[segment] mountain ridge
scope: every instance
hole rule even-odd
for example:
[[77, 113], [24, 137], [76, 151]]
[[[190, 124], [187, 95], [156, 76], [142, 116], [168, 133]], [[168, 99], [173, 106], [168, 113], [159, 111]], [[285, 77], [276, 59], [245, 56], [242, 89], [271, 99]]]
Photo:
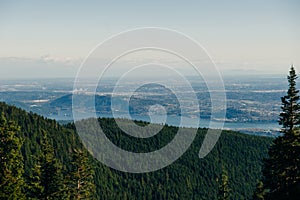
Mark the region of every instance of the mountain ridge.
[[[164, 168], [154, 172], [139, 174], [124, 173], [110, 168], [106, 166], [90, 156], [95, 172], [95, 181], [98, 199], [211, 199], [218, 199], [218, 187], [222, 169], [225, 168], [228, 172], [230, 189], [232, 198], [237, 199], [250, 199], [255, 187], [257, 181], [261, 176], [261, 170], [262, 159], [267, 156], [267, 150], [272, 140], [271, 138], [247, 135], [231, 131], [224, 131], [214, 149], [203, 159], [199, 159], [198, 153], [207, 129], [198, 129], [198, 133], [194, 141], [188, 150], [176, 161], [172, 164]], [[0, 112], [4, 112], [7, 119], [15, 121], [21, 128], [21, 134], [25, 139], [22, 149], [22, 153], [25, 161], [25, 173], [30, 175], [32, 166], [34, 162], [33, 158], [39, 151], [40, 146], [39, 141], [41, 136], [39, 132], [42, 130], [47, 131], [51, 142], [54, 147], [56, 156], [63, 164], [63, 168], [67, 169], [70, 164], [69, 152], [74, 148], [84, 148], [75, 130], [74, 124], [60, 125], [54, 120], [48, 119], [33, 113], [28, 113], [21, 109], [8, 105], [4, 103], [0, 103]], [[131, 149], [135, 149], [135, 143], [132, 144], [133, 140], [127, 137], [125, 133], [120, 130], [113, 119], [101, 118], [99, 121], [108, 137], [123, 148]], [[166, 126], [162, 133], [155, 139], [139, 142], [140, 148], [155, 148], [165, 144], [172, 135], [176, 134], [176, 127], [170, 126]], [[139, 122], [141, 126], [146, 122]]]

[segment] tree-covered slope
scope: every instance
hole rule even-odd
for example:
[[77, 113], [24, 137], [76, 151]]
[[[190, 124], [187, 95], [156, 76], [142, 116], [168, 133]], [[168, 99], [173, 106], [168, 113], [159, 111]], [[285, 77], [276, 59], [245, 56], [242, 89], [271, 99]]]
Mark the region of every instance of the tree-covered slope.
[[[230, 195], [232, 199], [250, 199], [254, 191], [257, 180], [261, 177], [261, 167], [262, 159], [266, 156], [268, 148], [272, 139], [270, 138], [246, 135], [230, 131], [224, 131], [214, 149], [204, 159], [199, 159], [198, 153], [207, 129], [199, 129], [196, 137], [192, 145], [184, 155], [170, 166], [151, 173], [135, 174], [121, 172], [110, 168], [93, 159], [93, 164], [95, 172], [95, 180], [98, 199], [217, 199], [221, 182], [222, 168], [228, 172], [228, 184], [230, 191]], [[83, 148], [75, 131], [75, 126], [72, 124], [62, 126], [55, 121], [47, 119], [32, 113], [28, 113], [15, 107], [0, 103], [0, 112], [4, 112], [7, 119], [15, 121], [21, 128], [21, 134], [25, 140], [22, 149], [25, 165], [25, 174], [30, 175], [34, 161], [34, 157], [40, 152], [42, 135], [42, 131], [46, 132], [54, 148], [56, 157], [62, 162], [64, 171], [70, 167], [71, 163], [70, 153], [73, 148]], [[165, 126], [160, 133], [149, 139], [137, 139], [130, 137], [119, 129], [113, 119], [100, 119], [102, 127], [108, 138], [121, 147], [133, 151], [147, 151], [160, 148], [168, 143], [175, 135], [178, 128], [170, 126]], [[145, 122], [137, 122], [141, 125], [145, 125]]]

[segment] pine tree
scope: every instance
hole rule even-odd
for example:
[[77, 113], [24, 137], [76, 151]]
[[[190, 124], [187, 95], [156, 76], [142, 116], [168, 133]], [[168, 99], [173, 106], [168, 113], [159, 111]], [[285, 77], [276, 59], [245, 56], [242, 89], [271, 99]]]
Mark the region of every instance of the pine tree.
[[[41, 153], [38, 158], [33, 170], [32, 189], [31, 194], [36, 195], [32, 198], [45, 199], [62, 199], [63, 195], [63, 190], [62, 192], [63, 187], [62, 166], [61, 164], [55, 156], [53, 147], [50, 143], [48, 139], [46, 131], [42, 131], [43, 137], [41, 143]], [[37, 192], [40, 191], [41, 193]]]
[[0, 199], [26, 199], [23, 192], [24, 184], [25, 183], [23, 178], [24, 168], [23, 158], [20, 150], [22, 145], [23, 141], [19, 136], [18, 133], [21, 129], [13, 122], [7, 122], [3, 112], [0, 117]]
[[43, 184], [42, 186], [41, 175], [41, 167], [39, 164], [35, 164], [32, 170], [32, 174], [29, 179], [29, 181], [27, 184], [28, 189], [27, 190], [27, 196], [30, 198], [36, 199], [40, 199], [43, 197], [44, 189]]
[[95, 193], [94, 172], [90, 163], [89, 162], [88, 152], [78, 149], [74, 149], [73, 153], [72, 166], [72, 170], [69, 174], [67, 186], [68, 188], [68, 196], [72, 199], [94, 199], [95, 195]]
[[299, 188], [300, 190], [300, 136], [299, 132], [300, 118], [299, 92], [296, 88], [296, 82], [297, 76], [293, 65], [290, 70], [288, 78], [289, 88], [286, 96], [282, 97], [282, 104], [279, 122], [282, 127], [281, 131], [283, 135], [275, 139], [269, 150], [269, 158], [265, 160], [263, 172], [264, 178], [264, 186], [267, 192], [264, 199], [296, 199], [297, 195], [300, 196]]

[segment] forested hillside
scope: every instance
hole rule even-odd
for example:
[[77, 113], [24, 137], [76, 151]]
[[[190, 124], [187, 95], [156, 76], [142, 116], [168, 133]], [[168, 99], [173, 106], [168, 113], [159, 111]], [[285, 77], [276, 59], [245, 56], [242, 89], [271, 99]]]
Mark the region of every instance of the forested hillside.
[[[170, 166], [154, 172], [142, 174], [134, 174], [126, 173], [114, 170], [100, 163], [90, 156], [91, 165], [94, 170], [94, 180], [96, 187], [96, 199], [216, 199], [221, 195], [220, 187], [223, 183], [222, 175], [226, 175], [228, 179], [228, 185], [230, 199], [251, 199], [257, 180], [261, 178], [261, 168], [262, 160], [267, 154], [268, 148], [271, 143], [271, 138], [246, 135], [230, 131], [223, 131], [222, 135], [217, 144], [210, 154], [203, 159], [199, 159], [198, 153], [207, 129], [199, 129], [196, 137], [192, 145], [184, 155]], [[69, 173], [72, 169], [73, 163], [72, 155], [75, 149], [83, 150], [83, 147], [77, 135], [73, 124], [61, 125], [53, 120], [46, 119], [41, 116], [31, 113], [27, 113], [22, 110], [4, 103], [0, 103], [0, 114], [2, 111], [8, 121], [14, 121], [20, 128], [19, 134], [24, 140], [22, 147], [22, 153], [24, 160], [24, 176], [25, 182], [30, 183], [37, 157], [43, 152], [43, 138], [46, 133], [50, 143], [54, 150], [55, 156], [62, 165], [61, 172], [64, 180], [68, 179]], [[125, 134], [118, 128], [113, 119], [99, 119], [103, 129], [108, 137], [116, 144], [125, 149], [133, 151], [147, 151], [160, 148], [170, 141], [176, 132], [177, 127], [165, 126], [159, 134], [149, 139], [134, 139]], [[137, 122], [142, 126], [145, 122]]]

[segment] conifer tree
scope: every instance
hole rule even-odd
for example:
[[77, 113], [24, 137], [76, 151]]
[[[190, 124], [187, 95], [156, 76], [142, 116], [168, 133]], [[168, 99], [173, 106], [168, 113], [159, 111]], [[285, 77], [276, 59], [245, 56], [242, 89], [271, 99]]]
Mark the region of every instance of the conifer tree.
[[18, 133], [21, 129], [13, 122], [7, 122], [3, 112], [0, 117], [0, 199], [25, 199], [25, 196], [23, 192], [24, 187], [24, 183], [25, 183], [23, 178], [24, 168], [23, 158], [20, 150], [22, 145], [23, 141], [19, 136]]
[[36, 187], [32, 188], [36, 191], [40, 191], [43, 192], [34, 198], [40, 199], [63, 199], [63, 190], [62, 192], [63, 187], [62, 166], [61, 164], [55, 156], [53, 147], [50, 143], [48, 139], [46, 131], [42, 131], [43, 137], [41, 143], [41, 153], [36, 164], [34, 168], [34, 172], [35, 178], [34, 176], [35, 183], [33, 183]]
[[37, 199], [41, 199], [43, 196], [44, 190], [44, 186], [42, 185], [41, 176], [41, 165], [36, 163], [33, 168], [32, 170], [32, 174], [29, 179], [27, 185], [28, 189], [27, 190], [27, 196], [30, 198]]
[[92, 168], [91, 164], [89, 162], [88, 153], [85, 151], [78, 149], [74, 149], [73, 151], [72, 168], [71, 172], [69, 173], [68, 184], [67, 182], [68, 188], [68, 196], [72, 199], [94, 199], [95, 195], [94, 171]]
[[263, 172], [264, 177], [263, 184], [267, 192], [264, 199], [297, 199], [300, 195], [300, 136], [299, 131], [300, 119], [299, 90], [296, 89], [296, 82], [297, 76], [293, 65], [290, 70], [288, 78], [289, 88], [286, 96], [282, 97], [282, 104], [279, 122], [282, 127], [281, 131], [283, 135], [275, 139], [269, 150], [269, 158], [265, 160]]

